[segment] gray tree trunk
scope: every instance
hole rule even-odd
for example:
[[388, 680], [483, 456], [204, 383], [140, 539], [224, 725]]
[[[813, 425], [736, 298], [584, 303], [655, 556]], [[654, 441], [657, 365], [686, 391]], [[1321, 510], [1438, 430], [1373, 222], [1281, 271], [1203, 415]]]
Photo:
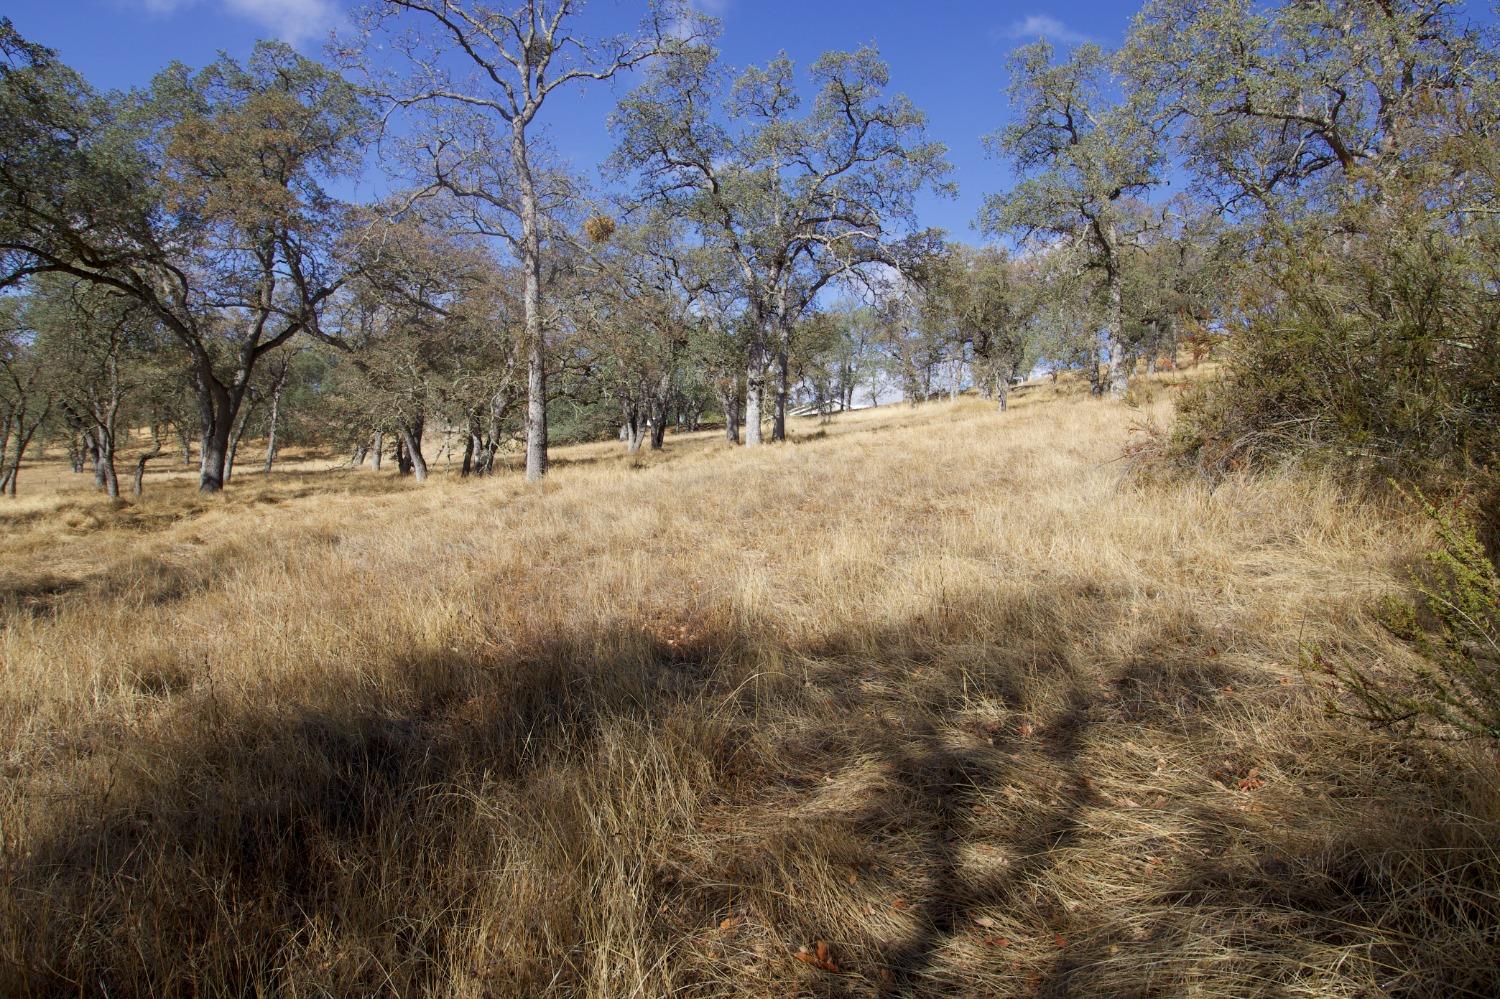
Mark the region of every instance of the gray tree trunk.
[[85, 438], [88, 452], [93, 468], [95, 488], [100, 489], [106, 488], [107, 478], [104, 466], [104, 451], [99, 441], [97, 432], [91, 429], [85, 431]]
[[242, 389], [227, 389], [217, 382], [206, 369], [209, 362], [202, 360], [196, 379], [202, 428], [200, 447], [200, 492], [213, 493], [221, 490], [226, 480], [226, 465], [233, 426], [242, 400]]
[[370, 457], [371, 467], [372, 471], [380, 471], [382, 465], [383, 455], [383, 431], [377, 430], [373, 434], [373, 439]]
[[222, 481], [227, 484], [231, 479], [239, 445], [247, 428], [248, 422], [255, 408], [253, 404], [241, 407], [239, 418], [235, 423], [230, 439], [224, 463]]
[[1107, 306], [1106, 345], [1108, 368], [1108, 387], [1111, 398], [1122, 399], [1127, 392], [1130, 372], [1125, 356], [1125, 347], [1123, 341], [1124, 310], [1123, 303], [1123, 277], [1115, 248], [1116, 243], [1113, 226], [1106, 226], [1106, 286]]
[[282, 380], [278, 379], [272, 391], [267, 444], [264, 472], [269, 475], [272, 470], [278, 447], [278, 433], [280, 402], [283, 386]]
[[422, 451], [423, 426], [420, 421], [413, 426], [402, 426], [399, 431], [405, 455], [405, 462], [416, 482], [425, 482], [428, 475], [428, 466]]
[[775, 407], [772, 434], [772, 441], [782, 441], [786, 440], [787, 422], [787, 413], [790, 393], [789, 364], [791, 325], [784, 313], [784, 304], [776, 318], [775, 391]]
[[226, 464], [228, 455], [230, 426], [227, 421], [205, 427], [200, 444], [200, 492], [211, 493], [220, 491], [223, 487], [226, 475]]
[[119, 498], [119, 484], [114, 461], [114, 451], [112, 442], [107, 439], [108, 435], [102, 433], [99, 435], [101, 443], [99, 466], [102, 474], [104, 491], [109, 498], [114, 499]]
[[134, 497], [139, 498], [143, 492], [143, 479], [148, 461], [158, 456], [162, 450], [162, 443], [157, 428], [153, 425], [152, 434], [154, 446], [152, 450], [141, 455], [137, 460], [134, 471], [132, 493]]
[[765, 388], [763, 374], [752, 366], [747, 375], [745, 430], [745, 447], [759, 446], [763, 443], [761, 422]]
[[727, 442], [731, 444], [739, 444], [739, 408], [740, 404], [737, 380], [731, 387], [727, 388], [720, 386], [716, 388], [716, 394], [725, 418], [725, 437]]
[[526, 417], [526, 482], [537, 482], [546, 474], [548, 465], [548, 441], [546, 379], [546, 350], [542, 320], [540, 212], [531, 169], [525, 130], [526, 120], [519, 116], [512, 121], [511, 151], [519, 191], [521, 228], [520, 253], [524, 277], [523, 306], [528, 363], [528, 393]]

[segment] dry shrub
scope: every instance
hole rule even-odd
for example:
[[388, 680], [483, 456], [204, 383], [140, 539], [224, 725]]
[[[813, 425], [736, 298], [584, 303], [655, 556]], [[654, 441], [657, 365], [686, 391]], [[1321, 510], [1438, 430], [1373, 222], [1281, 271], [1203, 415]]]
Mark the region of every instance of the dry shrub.
[[1493, 295], [1495, 240], [1427, 230], [1415, 216], [1397, 214], [1399, 221], [1362, 236], [1314, 234], [1296, 238], [1266, 263], [1263, 284], [1252, 291], [1244, 309], [1245, 323], [1228, 337], [1224, 378], [1199, 387], [1184, 400], [1175, 443], [1179, 456], [1197, 467], [1216, 474], [1235, 466], [1265, 466], [1291, 460], [1407, 480], [1429, 481], [1468, 474], [1493, 461], [1500, 449], [1500, 304]]
[[1426, 554], [1423, 571], [1415, 577], [1416, 602], [1392, 601], [1385, 614], [1387, 627], [1414, 646], [1418, 658], [1405, 669], [1378, 673], [1357, 661], [1328, 666], [1349, 693], [1355, 716], [1409, 734], [1442, 739], [1484, 739], [1500, 743], [1500, 577], [1471, 524], [1452, 508], [1440, 508], [1419, 493], [1415, 498], [1436, 532], [1439, 546]]
[[[43, 611], [6, 605], [0, 688], [0, 993], [19, 995], [763, 996], [768, 995], [1493, 995], [1500, 990], [1500, 813], [1491, 764], [1459, 749], [1403, 746], [1321, 711], [1327, 690], [1297, 668], [1304, 642], [1376, 659], [1402, 648], [1365, 609], [1403, 587], [1398, 565], [1428, 543], [1429, 529], [1312, 477], [1230, 478], [1217, 487], [1119, 479], [1128, 410], [1051, 392], [1024, 393], [1004, 416], [967, 402], [847, 413], [825, 427], [794, 420], [799, 446], [724, 451], [715, 433], [673, 436], [665, 451], [631, 459], [605, 444], [566, 449], [544, 487], [435, 477], [421, 490], [370, 472], [307, 471], [245, 480], [213, 502], [163, 484], [143, 503], [74, 530], [42, 516], [0, 539], [53, 593]], [[67, 489], [26, 509], [97, 506]]]

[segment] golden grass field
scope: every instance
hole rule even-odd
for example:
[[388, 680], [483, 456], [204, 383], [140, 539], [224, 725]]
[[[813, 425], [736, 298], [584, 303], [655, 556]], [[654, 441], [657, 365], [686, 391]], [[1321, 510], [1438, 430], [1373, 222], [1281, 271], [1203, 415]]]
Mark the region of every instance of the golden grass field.
[[0, 995], [149, 996], [1500, 996], [1500, 801], [1492, 760], [1469, 748], [1402, 742], [1325, 711], [1327, 680], [1300, 668], [1303, 647], [1323, 646], [1372, 664], [1410, 655], [1375, 622], [1374, 603], [1398, 591], [1429, 531], [1400, 506], [1296, 473], [1207, 484], [1137, 476], [1121, 457], [1133, 425], [1170, 419], [1170, 384], [1143, 411], [1085, 398], [1065, 384], [1020, 392], [1005, 415], [974, 399], [796, 422], [791, 444], [735, 451], [712, 433], [669, 437], [665, 452], [628, 457], [617, 444], [562, 449], [545, 486], [435, 474], [425, 486], [311, 457], [264, 477], [252, 457], [222, 497], [200, 497], [169, 458], [158, 459], [142, 502], [112, 505], [53, 458], [23, 471], [20, 500], [0, 504]]

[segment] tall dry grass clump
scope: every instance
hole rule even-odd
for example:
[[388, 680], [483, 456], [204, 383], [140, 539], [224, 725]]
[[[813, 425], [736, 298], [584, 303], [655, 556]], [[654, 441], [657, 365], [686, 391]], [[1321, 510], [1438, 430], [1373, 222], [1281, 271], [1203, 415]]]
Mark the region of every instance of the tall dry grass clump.
[[1128, 411], [1070, 394], [1024, 392], [1004, 416], [974, 402], [869, 411], [794, 427], [795, 442], [748, 452], [717, 448], [710, 436], [673, 438], [664, 454], [627, 458], [599, 445], [564, 452], [545, 486], [436, 479], [420, 490], [370, 473], [319, 471], [245, 480], [219, 500], [164, 486], [119, 509], [69, 492], [6, 510], [3, 673], [0, 677], [0, 991], [6, 994], [591, 996], [938, 995], [1493, 995], [1500, 991], [1500, 815], [1491, 760], [1463, 749], [1399, 743], [1322, 710], [1326, 680], [1298, 668], [1310, 644], [1374, 662], [1410, 654], [1369, 609], [1404, 586], [1404, 567], [1430, 538], [1420, 520], [1314, 478], [1227, 479], [1215, 489], [1122, 476]]

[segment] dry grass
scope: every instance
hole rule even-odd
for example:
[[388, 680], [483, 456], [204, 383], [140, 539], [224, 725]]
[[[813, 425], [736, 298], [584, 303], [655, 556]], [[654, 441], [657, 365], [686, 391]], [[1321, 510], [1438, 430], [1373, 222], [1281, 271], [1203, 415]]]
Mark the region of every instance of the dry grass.
[[1232, 480], [1215, 490], [1121, 478], [1129, 412], [1045, 388], [1022, 394], [1005, 417], [973, 402], [854, 413], [756, 453], [725, 449], [709, 434], [670, 439], [667, 453], [630, 459], [603, 445], [568, 450], [545, 486], [437, 477], [424, 488], [309, 461], [287, 475], [245, 477], [224, 499], [200, 499], [162, 472], [141, 504], [111, 507], [54, 470], [29, 470], [21, 488], [49, 493], [4, 509], [0, 767], [0, 992], [9, 995], [1069, 995], [1488, 996], [1500, 993], [1500, 811], [1492, 760], [1396, 742], [1323, 715], [1321, 681], [1298, 670], [1300, 642], [1334, 643], [1354, 657], [1401, 656], [1367, 614], [1425, 538], [1413, 520], [1310, 479]]

